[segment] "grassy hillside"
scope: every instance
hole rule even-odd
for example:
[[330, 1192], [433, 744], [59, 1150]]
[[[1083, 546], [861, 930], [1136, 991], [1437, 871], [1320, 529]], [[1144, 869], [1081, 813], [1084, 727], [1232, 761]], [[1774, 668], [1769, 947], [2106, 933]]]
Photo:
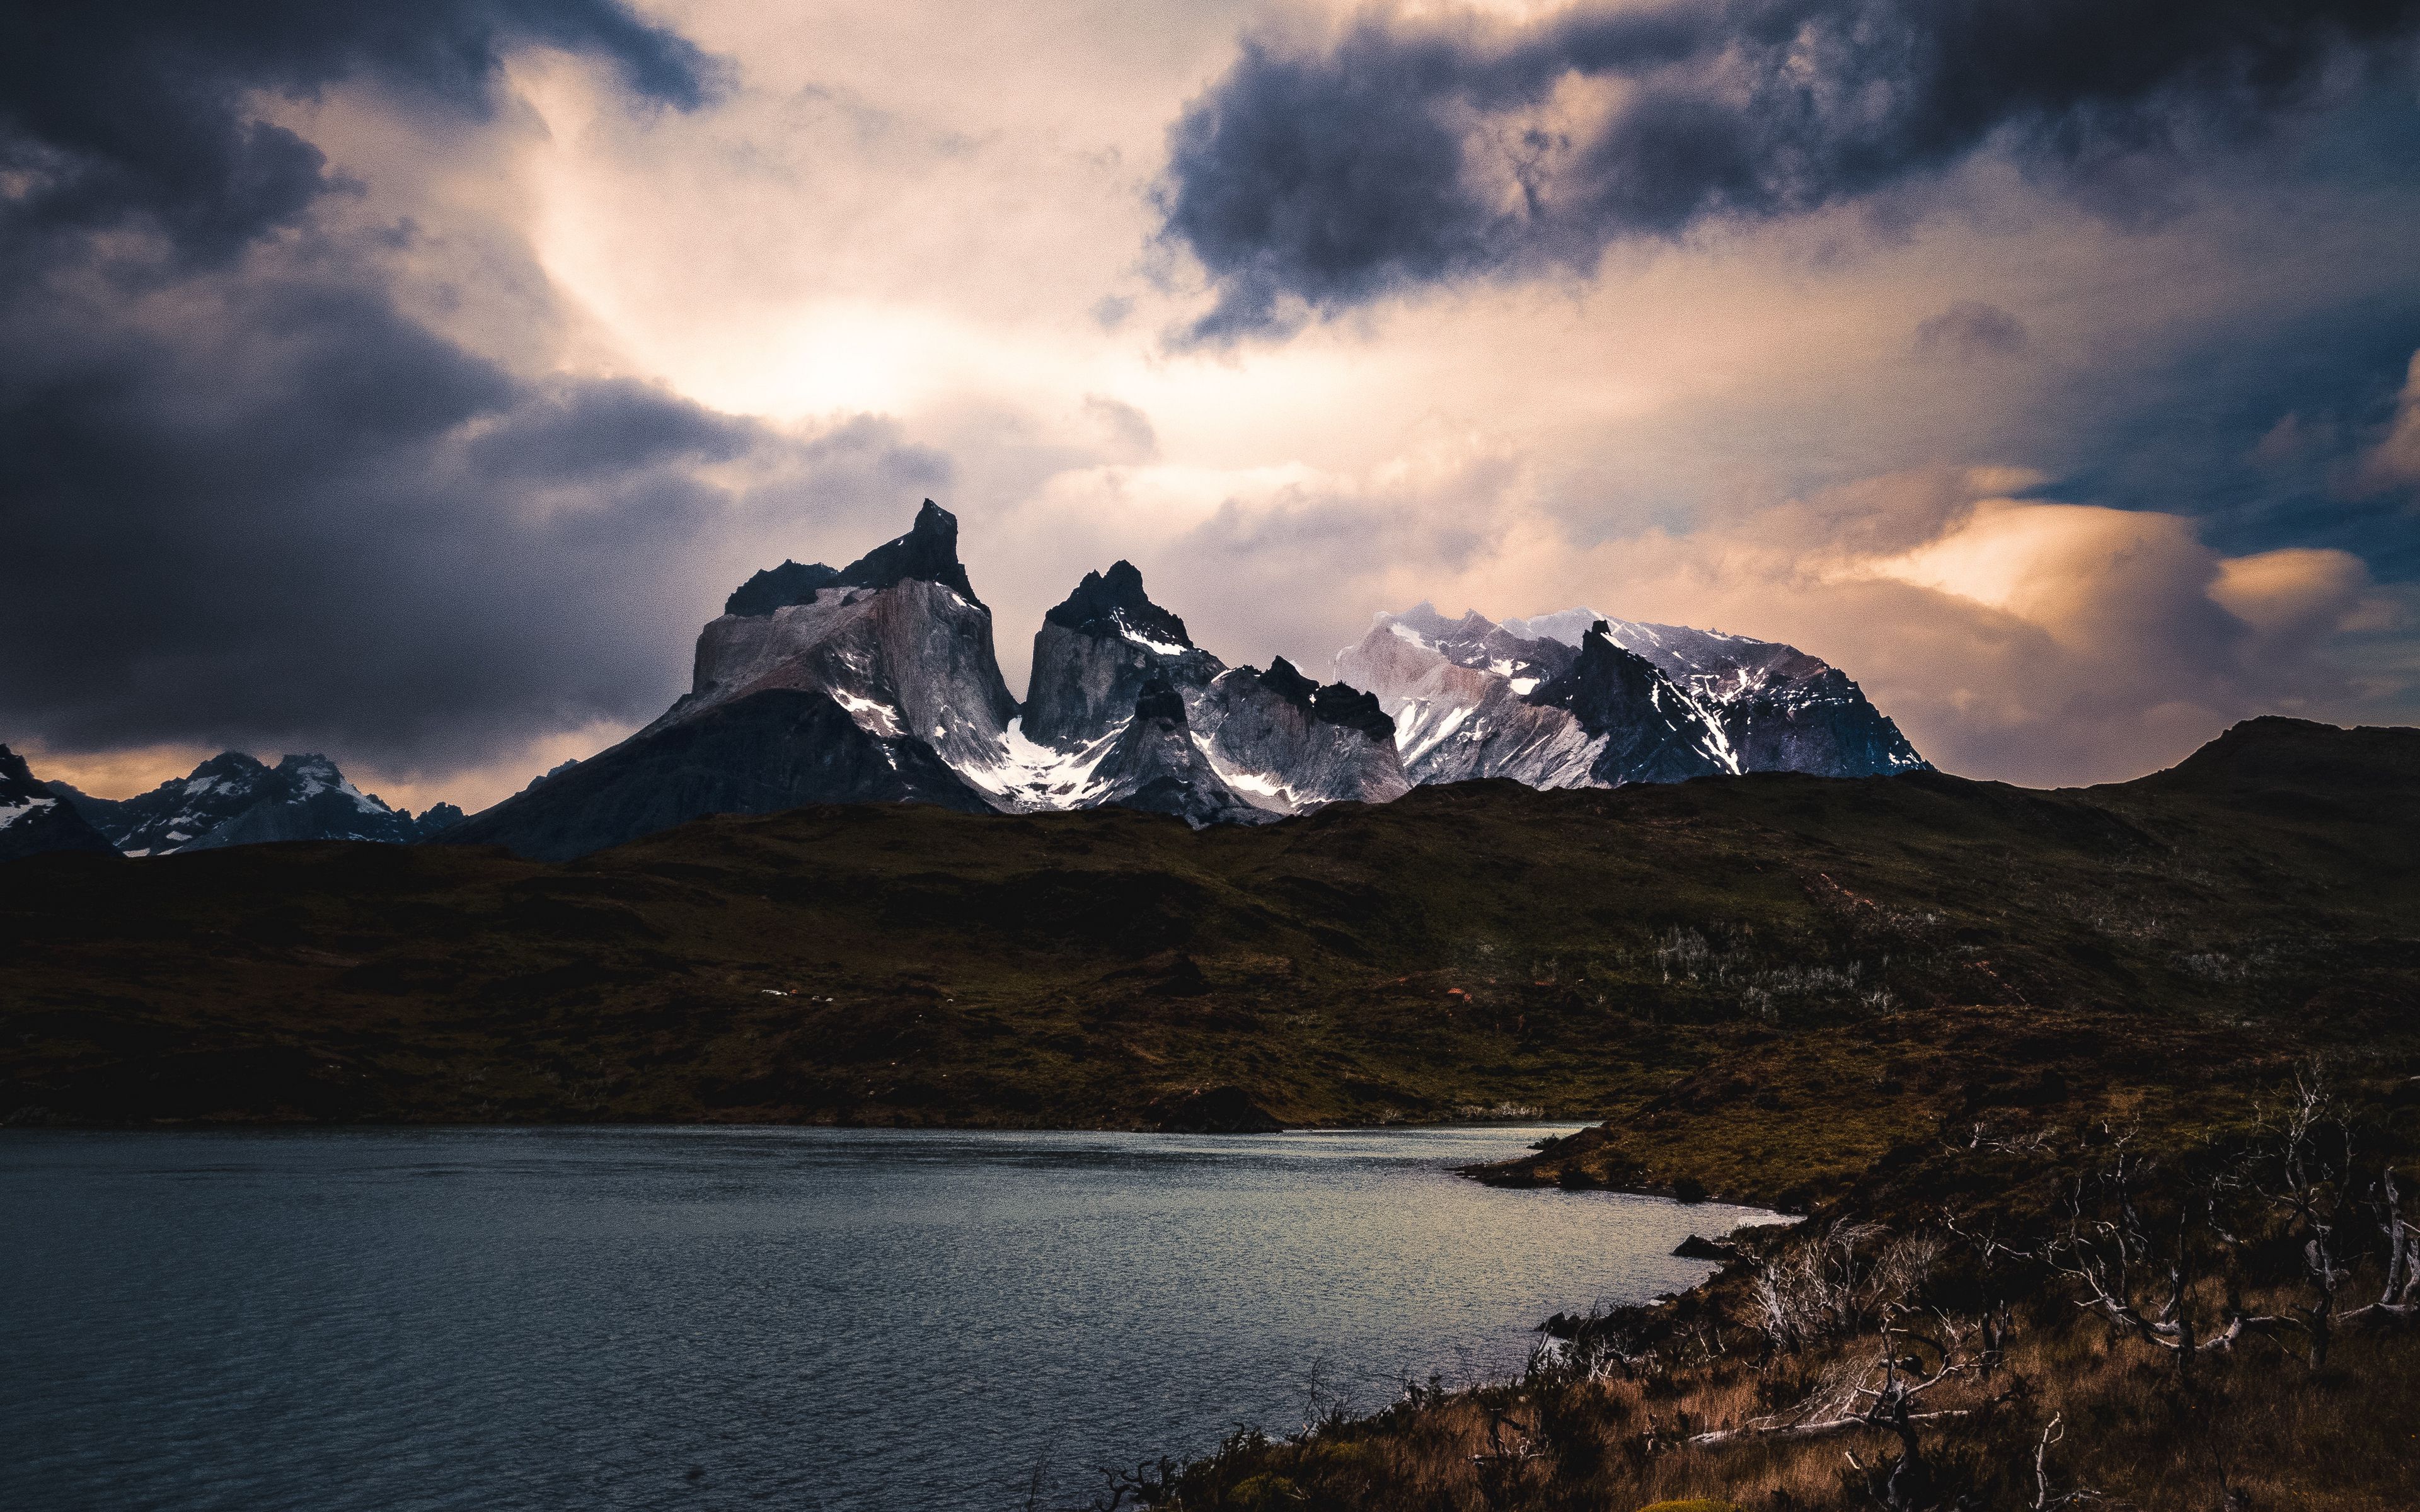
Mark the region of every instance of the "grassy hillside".
[[[1514, 1110], [1593, 1119], [1709, 1099], [1741, 1103], [1742, 1128], [1786, 1124], [1810, 1076], [1869, 1083], [1871, 1114], [1825, 1133], [1828, 1161], [1803, 1170], [1745, 1152], [1722, 1187], [1761, 1196], [1836, 1179], [1944, 1106], [2102, 1082], [2132, 1060], [2213, 1068], [2321, 1044], [2377, 1045], [2407, 1032], [2420, 966], [2420, 734], [2265, 720], [2241, 727], [2174, 771], [2118, 787], [2043, 794], [1932, 775], [1847, 781], [1776, 776], [1551, 795], [1497, 782], [1420, 790], [1385, 808], [1345, 807], [1268, 827], [1204, 830], [1120, 810], [1007, 819], [879, 805], [706, 821], [582, 860], [549, 866], [473, 848], [276, 844], [130, 862], [70, 854], [0, 865], [0, 1116], [20, 1121], [723, 1119], [1145, 1126], [1200, 1115], [1194, 1089], [1231, 1088], [1287, 1122], [1361, 1122]], [[1571, 1179], [1661, 1181], [1651, 1138], [1629, 1161]], [[1970, 1026], [1951, 1066], [1944, 1023]]]

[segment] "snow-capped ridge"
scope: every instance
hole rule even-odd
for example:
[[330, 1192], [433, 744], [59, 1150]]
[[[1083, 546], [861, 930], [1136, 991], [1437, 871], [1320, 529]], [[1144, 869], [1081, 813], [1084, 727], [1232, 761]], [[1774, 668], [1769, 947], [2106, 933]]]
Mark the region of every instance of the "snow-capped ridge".
[[[1399, 642], [1424, 646], [1451, 666], [1504, 680], [1507, 691], [1535, 704], [1592, 710], [1581, 722], [1609, 742], [1588, 759], [1591, 769], [1645, 762], [1640, 770], [1676, 770], [1701, 763], [1721, 773], [1788, 769], [1834, 776], [1879, 775], [1924, 768], [1922, 759], [1846, 675], [1792, 646], [1724, 632], [1623, 620], [1583, 608], [1491, 624], [1474, 612], [1448, 622], [1426, 603], [1401, 616], [1380, 615], [1374, 625]], [[1526, 729], [1508, 743], [1501, 734], [1502, 716], [1480, 713], [1487, 685], [1471, 682], [1445, 700], [1413, 667], [1396, 666], [1378, 691], [1398, 720], [1413, 726], [1405, 762], [1417, 780], [1450, 780], [1464, 775], [1510, 775], [1552, 785], [1571, 778], [1568, 760], [1550, 775], [1534, 772], [1538, 732]], [[1555, 682], [1587, 656], [1591, 639], [1652, 665], [1661, 684], [1599, 656], [1594, 675], [1607, 687], [1630, 684], [1647, 719], [1692, 732], [1680, 743], [1687, 756], [1649, 759], [1634, 733], [1615, 740], [1613, 727], [1627, 718], [1603, 698], [1581, 698]], [[1378, 680], [1372, 641], [1367, 638], [1338, 659], [1345, 673]], [[1450, 733], [1445, 723], [1455, 705], [1467, 711]]]
[[974, 596], [955, 554], [956, 520], [927, 500], [911, 531], [842, 570], [791, 561], [750, 578], [699, 634], [690, 690], [631, 739], [458, 826], [452, 839], [498, 841], [537, 856], [576, 855], [704, 813], [842, 801], [923, 801], [979, 810], [1024, 812], [1121, 804], [1184, 815], [1189, 823], [1256, 822], [1342, 801], [1387, 801], [1419, 783], [1502, 776], [1541, 787], [1620, 784], [1758, 769], [1767, 725], [1792, 709], [1748, 695], [1796, 663], [1744, 661], [1761, 642], [1687, 631], [1697, 662], [1668, 668], [1677, 633], [1576, 610], [1499, 625], [1472, 610], [1450, 620], [1431, 603], [1378, 617], [1325, 684], [1282, 656], [1263, 668], [1231, 667], [1194, 640], [1183, 618], [1153, 598], [1131, 561], [1087, 572], [1038, 625], [1024, 700], [1011, 698], [997, 670], [991, 614]]
[[24, 758], [0, 743], [0, 861], [49, 852], [70, 851], [111, 854], [114, 849], [72, 804], [51, 785], [38, 780]]
[[406, 843], [432, 836], [460, 819], [460, 810], [441, 803], [417, 822], [408, 810], [395, 809], [352, 784], [333, 760], [320, 753], [287, 754], [273, 768], [242, 751], [225, 751], [202, 763], [187, 777], [165, 781], [150, 793], [121, 800], [98, 799], [59, 783], [53, 788], [119, 851], [131, 856], [153, 856], [273, 841], [336, 840]]

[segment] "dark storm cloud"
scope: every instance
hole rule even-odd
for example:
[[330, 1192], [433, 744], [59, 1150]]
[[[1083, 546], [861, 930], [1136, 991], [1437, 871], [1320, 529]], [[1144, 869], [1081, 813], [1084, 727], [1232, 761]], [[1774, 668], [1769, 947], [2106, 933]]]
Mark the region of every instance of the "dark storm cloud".
[[[397, 763], [473, 762], [551, 729], [655, 713], [679, 671], [688, 637], [783, 525], [808, 532], [838, 510], [878, 535], [893, 510], [945, 483], [946, 463], [867, 420], [799, 441], [636, 383], [521, 380], [418, 329], [375, 290], [252, 280], [211, 312], [207, 337], [112, 325], [88, 308], [46, 328], [13, 322], [0, 347], [76, 351], [28, 380], [0, 375], [0, 720], [70, 749], [177, 742], [264, 746], [305, 739]], [[701, 468], [739, 461], [754, 481], [737, 489], [702, 481]]]
[[892, 517], [946, 482], [946, 462], [866, 419], [800, 440], [630, 381], [534, 378], [466, 348], [405, 314], [385, 271], [396, 237], [334, 228], [315, 209], [346, 188], [311, 143], [246, 114], [255, 100], [369, 82], [438, 130], [488, 117], [500, 64], [515, 47], [557, 45], [603, 58], [643, 105], [696, 106], [715, 69], [695, 49], [606, 0], [454, 0], [411, 5], [297, 3], [11, 8], [0, 60], [0, 734], [77, 751], [167, 743], [328, 749], [394, 769], [473, 764], [562, 728], [654, 714], [680, 675], [689, 635], [778, 538], [804, 551], [837, 515], [853, 541], [896, 531]]
[[189, 257], [225, 256], [268, 229], [294, 223], [334, 187], [320, 150], [287, 129], [246, 115], [246, 97], [257, 91], [302, 98], [339, 81], [370, 76], [457, 113], [482, 114], [504, 54], [518, 46], [547, 45], [605, 57], [638, 96], [687, 110], [703, 102], [716, 70], [693, 44], [640, 20], [615, 0], [101, 0], [68, 5], [10, 0], [0, 8], [0, 167], [21, 179], [0, 201], [0, 225], [15, 237], [146, 220]]
[[[1257, 43], [1175, 123], [1162, 204], [1168, 233], [1190, 248], [1216, 281], [1220, 299], [1192, 335], [1212, 342], [1284, 325], [1292, 309], [1330, 313], [1421, 282], [1589, 265], [1616, 238], [1679, 231], [1708, 217], [1783, 215], [1869, 193], [1945, 167], [1995, 139], [2106, 202], [2140, 183], [2139, 164], [2195, 145], [2256, 140], [2278, 118], [2356, 87], [2365, 73], [2406, 66], [2420, 0], [1672, 0], [1638, 7], [1586, 8], [1517, 28], [1364, 18], [1326, 51], [1301, 54]], [[1614, 86], [1610, 96], [1559, 117], [1548, 107], [1572, 80]]]

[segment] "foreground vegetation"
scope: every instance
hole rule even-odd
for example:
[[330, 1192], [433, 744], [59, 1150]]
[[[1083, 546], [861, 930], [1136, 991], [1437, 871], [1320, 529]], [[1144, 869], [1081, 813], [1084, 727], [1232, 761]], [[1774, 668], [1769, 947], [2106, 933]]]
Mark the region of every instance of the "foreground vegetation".
[[[1807, 1191], [1775, 1194], [1755, 1150], [1699, 1175], [1717, 1193], [1811, 1198], [1966, 1101], [2057, 1074], [2083, 1085], [2135, 1059], [2226, 1060], [2248, 1048], [2371, 1044], [2405, 1032], [2420, 949], [2420, 733], [2264, 721], [2242, 727], [2173, 772], [2112, 788], [2043, 794], [1932, 775], [1846, 781], [1775, 776], [1566, 794], [1477, 782], [1261, 828], [1192, 832], [1171, 820], [1114, 810], [1010, 819], [879, 806], [708, 821], [574, 863], [545, 866], [478, 849], [328, 844], [252, 846], [140, 861], [57, 855], [0, 865], [0, 1119], [22, 1122], [737, 1120], [1145, 1127], [1268, 1114], [1294, 1125], [1520, 1115], [1626, 1120], [1624, 1185], [1669, 1184], [1658, 1115], [1710, 1102], [1777, 1142], [1821, 1107], [1828, 1155], [1806, 1165]], [[1958, 1060], [1921, 1016], [1969, 1006]]]

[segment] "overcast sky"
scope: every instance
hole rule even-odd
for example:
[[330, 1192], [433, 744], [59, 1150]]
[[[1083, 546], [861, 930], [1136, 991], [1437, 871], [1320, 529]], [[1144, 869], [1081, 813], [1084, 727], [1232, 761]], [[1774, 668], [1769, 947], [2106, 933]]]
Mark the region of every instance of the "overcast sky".
[[9, 5], [0, 65], [0, 735], [51, 775], [119, 795], [223, 749], [326, 752], [391, 802], [482, 805], [645, 722], [686, 687], [694, 632], [748, 573], [788, 558], [842, 563], [903, 529], [926, 495], [953, 509], [1014, 690], [1044, 609], [1120, 556], [1223, 658], [1322, 667], [1382, 609], [1531, 614], [1573, 606], [1789, 640], [1846, 669], [1939, 765], [2038, 785], [2134, 777], [2257, 712], [2376, 723], [2420, 720], [2420, 0], [1719, 0], [1575, 5], [1026, 4], [367, 0]]

